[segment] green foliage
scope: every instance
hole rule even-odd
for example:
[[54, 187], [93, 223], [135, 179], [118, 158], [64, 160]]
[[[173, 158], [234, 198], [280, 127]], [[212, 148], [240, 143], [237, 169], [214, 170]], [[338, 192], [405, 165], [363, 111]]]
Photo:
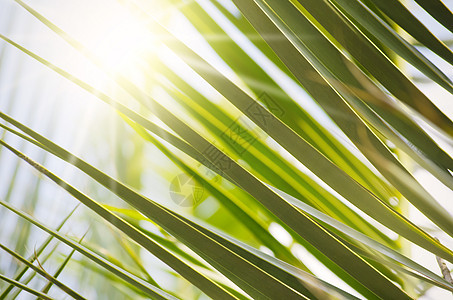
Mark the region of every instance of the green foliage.
[[[37, 44], [20, 41], [10, 27], [18, 26], [12, 19], [0, 25], [0, 86], [15, 86], [0, 101], [0, 202], [4, 231], [0, 231], [0, 299], [13, 299], [27, 292], [40, 298], [165, 299], [358, 299], [409, 299], [421, 297], [432, 287], [447, 294], [453, 292], [445, 261], [453, 264], [453, 219], [442, 201], [418, 177], [419, 171], [430, 175], [431, 181], [453, 191], [452, 120], [446, 113], [447, 101], [434, 100], [406, 69], [415, 70], [430, 85], [451, 97], [453, 84], [444, 69], [452, 71], [453, 53], [408, 4], [397, 1], [352, 0], [269, 0], [123, 1], [93, 12], [94, 24], [80, 23], [79, 11], [98, 7], [88, 1], [51, 11], [47, 7], [16, 0], [14, 5], [1, 4], [41, 28], [35, 36], [49, 34], [59, 43]], [[440, 0], [415, 1], [449, 31], [453, 15]], [[45, 85], [34, 84], [35, 93], [23, 93], [25, 73], [44, 74], [52, 97], [64, 98], [63, 103], [46, 101]], [[439, 262], [441, 271], [410, 253], [416, 248]], [[77, 144], [75, 136], [83, 133], [89, 128], [84, 145]], [[95, 118], [89, 122], [83, 118], [90, 109]], [[97, 26], [111, 30], [92, 35]], [[19, 63], [6, 63], [9, 57], [20, 58]], [[67, 210], [82, 202], [84, 209]]]

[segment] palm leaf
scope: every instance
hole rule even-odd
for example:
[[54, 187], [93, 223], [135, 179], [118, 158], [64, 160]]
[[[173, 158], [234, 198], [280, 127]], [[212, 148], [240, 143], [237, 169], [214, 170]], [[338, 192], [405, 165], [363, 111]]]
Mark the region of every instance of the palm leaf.
[[[93, 9], [85, 14], [96, 16], [88, 33], [76, 33], [92, 19], [88, 17], [76, 27], [71, 17], [94, 3], [69, 4], [72, 9], [48, 10], [43, 6], [18, 0], [11, 6], [1, 3], [10, 14], [0, 26], [0, 38], [5, 42], [0, 50], [0, 89], [7, 83], [13, 87], [0, 102], [0, 163], [2, 216], [9, 227], [0, 233], [0, 247], [25, 265], [0, 264], [0, 298], [19, 297], [22, 290], [44, 299], [68, 295], [78, 299], [94, 293], [106, 298], [199, 299], [279, 299], [283, 297], [306, 299], [404, 299], [421, 297], [431, 286], [451, 293], [453, 286], [441, 259], [453, 262], [453, 253], [448, 246], [453, 236], [452, 216], [431, 186], [420, 181], [419, 170], [429, 174], [446, 189], [453, 190], [451, 144], [453, 125], [442, 99], [432, 99], [427, 85], [443, 88], [442, 93], [452, 95], [453, 85], [448, 71], [453, 62], [452, 51], [424, 17], [416, 17], [411, 7], [397, 1], [344, 0], [255, 0], [137, 1], [112, 2], [108, 10]], [[76, 231], [90, 224], [86, 234], [63, 235], [59, 231], [72, 213], [56, 227], [37, 221], [44, 207], [64, 207], [72, 201], [84, 203], [86, 209], [71, 220]], [[80, 101], [81, 113], [101, 99], [85, 144], [64, 141], [80, 135], [86, 123], [76, 110], [56, 118], [66, 104], [75, 107]], [[448, 6], [438, 1], [415, 1], [449, 31], [452, 14]], [[23, 19], [40, 25], [39, 33], [58, 43], [33, 43], [15, 33]], [[94, 38], [99, 45], [111, 38], [120, 42], [101, 53], [88, 41], [93, 31], [106, 26], [111, 16], [113, 30]], [[52, 96], [58, 86], [73, 92], [53, 104], [41, 100], [48, 96], [44, 84], [49, 85]], [[443, 273], [409, 252], [412, 247], [420, 248], [438, 262]], [[25, 70], [32, 74], [46, 74], [31, 84], [30, 95], [21, 91]], [[42, 237], [35, 255], [24, 259], [28, 244]], [[123, 46], [133, 52], [134, 66], [127, 52], [108, 63], [107, 56], [122, 51]], [[35, 169], [33, 182], [21, 167], [24, 161]], [[33, 265], [46, 260], [45, 270], [57, 265], [52, 273]], [[413, 209], [427, 217], [426, 221], [414, 218]], [[56, 238], [60, 243], [48, 251], [50, 242]], [[62, 197], [47, 197], [60, 189]]]

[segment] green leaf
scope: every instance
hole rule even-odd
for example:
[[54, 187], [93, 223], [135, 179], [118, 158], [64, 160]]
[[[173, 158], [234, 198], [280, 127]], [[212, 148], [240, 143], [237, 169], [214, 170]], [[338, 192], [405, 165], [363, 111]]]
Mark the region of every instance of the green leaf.
[[[379, 1], [373, 0], [369, 0], [375, 5], [397, 24], [413, 37], [425, 46], [444, 59], [451, 64], [453, 64], [453, 52], [446, 46], [425, 27], [403, 4], [398, 1], [380, 0]], [[434, 2], [438, 2], [440, 1], [434, 0], [430, 6], [432, 7], [436, 5]], [[437, 11], [440, 11], [441, 6], [437, 5]], [[427, 1], [419, 1], [423, 3]], [[445, 10], [443, 10], [443, 14], [445, 14]]]
[[333, 2], [341, 8], [343, 13], [348, 15], [361, 26], [369, 32], [368, 37], [372, 37], [377, 39], [382, 42], [382, 44], [391, 49], [409, 63], [416, 67], [427, 76], [450, 92], [453, 92], [451, 80], [431, 62], [414, 47], [401, 37], [395, 30], [382, 20], [372, 11], [362, 3], [358, 1], [334, 0]]
[[[453, 134], [453, 122], [447, 117], [406, 77], [397, 69], [391, 61], [387, 58], [358, 31], [335, 11], [333, 7], [322, 1], [298, 0], [302, 7], [306, 9], [312, 16], [321, 22], [323, 27], [375, 78], [391, 93], [401, 101], [422, 115], [450, 135]], [[284, 18], [288, 25], [295, 33], [297, 37], [304, 41], [308, 48], [317, 56], [323, 59], [325, 66], [335, 70], [334, 74], [341, 80], [346, 80], [349, 76], [347, 83], [357, 87], [357, 77], [360, 72], [357, 66], [347, 60], [326, 38], [299, 10], [287, 1], [268, 1], [270, 6], [280, 18]], [[375, 100], [391, 106], [392, 102], [386, 95], [376, 88], [376, 92], [381, 93]]]
[[116, 266], [107, 260], [87, 248], [82, 245], [72, 241], [54, 230], [39, 222], [31, 216], [24, 213], [4, 202], [0, 200], [0, 204], [16, 214], [20, 216], [44, 231], [53, 236], [70, 247], [77, 250], [80, 253], [97, 264], [101, 266], [125, 281], [136, 287], [151, 296], [151, 295], [157, 299], [170, 299], [177, 300], [176, 298], [160, 290], [138, 277]]
[[[236, 174], [235, 183], [246, 183], [245, 189], [266, 206], [275, 214], [296, 231], [318, 247], [330, 253], [328, 256], [335, 258], [335, 262], [350, 272], [358, 280], [370, 285], [368, 287], [378, 293], [385, 293], [397, 287], [390, 283], [390, 289], [375, 288], [376, 284], [378, 285], [382, 284], [386, 285], [387, 280], [378, 273], [374, 273], [374, 269], [367, 264], [336, 240], [329, 236], [329, 234], [319, 227], [309, 219], [300, 219], [301, 214], [268, 189], [238, 165], [226, 156], [225, 158], [229, 165], [231, 163], [232, 167], [227, 173]], [[193, 145], [196, 145], [198, 151], [202, 152], [212, 146], [203, 139], [191, 129], [179, 120], [174, 118], [174, 116], [158, 103], [153, 101], [149, 102], [152, 99], [147, 98], [148, 102], [152, 105], [156, 114], [162, 119], [166, 120], [176, 132], [186, 137], [189, 135]], [[122, 79], [123, 87], [129, 90], [139, 99], [143, 99], [144, 94], [129, 82]], [[358, 260], [358, 264], [350, 264], [350, 259]], [[54, 66], [53, 69], [58, 71], [61, 74], [66, 73]], [[211, 148], [216, 154], [221, 153], [217, 148]], [[326, 245], [322, 238], [327, 238], [329, 246]], [[293, 217], [288, 217], [293, 214], [298, 215], [298, 220]], [[278, 120], [269, 114], [272, 122]], [[276, 121], [279, 126], [278, 131], [283, 124]], [[338, 252], [342, 252], [344, 256], [338, 256]], [[306, 231], [307, 226], [314, 229]], [[373, 271], [362, 273], [367, 269]], [[293, 145], [292, 148], [300, 146], [300, 142], [299, 145]], [[297, 141], [303, 141], [298, 136]], [[302, 154], [301, 149], [297, 149], [299, 153]], [[293, 134], [288, 129], [287, 133]], [[281, 137], [277, 141], [282, 142]], [[363, 274], [369, 274], [365, 278]], [[46, 61], [40, 59], [41, 63]], [[223, 90], [228, 87], [224, 85]], [[87, 86], [83, 82], [82, 86]], [[251, 98], [249, 101], [255, 102]], [[256, 277], [251, 278], [256, 281]], [[415, 237], [419, 238], [418, 233]], [[74, 80], [74, 77], [68, 76]], [[413, 231], [407, 231], [409, 234]], [[238, 89], [235, 87], [233, 91]], [[110, 186], [110, 183], [105, 186]]]
[[13, 251], [2, 244], [0, 244], [0, 248], [2, 249], [15, 258], [26, 265], [35, 272], [39, 274], [43, 277], [57, 286], [63, 291], [75, 299], [86, 299], [75, 291], [55, 278], [49, 274], [44, 270], [43, 269], [38, 267], [31, 263], [26, 259]]
[[[303, 203], [297, 199], [275, 188], [271, 188], [274, 190], [288, 201], [306, 213], [312, 216], [323, 223], [356, 240], [365, 245], [371, 249], [380, 253], [395, 261], [400, 263], [416, 271], [434, 281], [445, 289], [453, 291], [453, 285], [441, 277], [410, 259], [394, 250], [378, 242], [330, 217]], [[382, 263], [387, 263], [384, 259]]]
[[[426, 213], [430, 214], [437, 210], [436, 217], [430, 217], [436, 224], [441, 220], [446, 223], [439, 225], [447, 231], [451, 231], [451, 217], [447, 215], [443, 209], [433, 201], [425, 201], [423, 197], [429, 196], [411, 177], [386, 148], [352, 113], [348, 111], [347, 107], [340, 105], [341, 101], [335, 93], [326, 94], [330, 91], [321, 85], [317, 86], [313, 85], [314, 80], [310, 80], [311, 85], [305, 80], [307, 71], [310, 71], [307, 65], [304, 70], [302, 64], [293, 65], [288, 65], [291, 69], [299, 80], [306, 82], [311, 91], [317, 95], [316, 99], [321, 102], [322, 101], [327, 113], [331, 111], [345, 113], [351, 118], [346, 118], [341, 114], [335, 119], [356, 144], [379, 169], [395, 186], [399, 188], [403, 187], [402, 192]], [[314, 170], [320, 169], [320, 165], [314, 166], [316, 159], [305, 156], [305, 158], [302, 162], [308, 161], [311, 165], [305, 165], [310, 169], [327, 183], [359, 208], [373, 217], [371, 210], [370, 212], [371, 205], [376, 205], [375, 201], [371, 202], [365, 208], [363, 201], [371, 195], [362, 194], [353, 196], [351, 193], [353, 188], [344, 182], [340, 183], [341, 174], [336, 175], [330, 182]], [[263, 29], [262, 36], [274, 36], [275, 31], [272, 25], [265, 18], [264, 14], [258, 10], [258, 8], [252, 5], [243, 6], [243, 2], [239, 7], [253, 23]], [[293, 52], [288, 52], [290, 48], [276, 48], [280, 46], [274, 43], [277, 52], [290, 53], [292, 61], [300, 54]], [[415, 193], [407, 182], [412, 181], [417, 187], [418, 192]], [[337, 102], [327, 98], [329, 96], [333, 96], [339, 100]], [[280, 139], [282, 145], [289, 140], [286, 136], [286, 140]], [[351, 124], [357, 126], [357, 129], [351, 128]], [[383, 221], [377, 218], [375, 218], [383, 224], [387, 224]], [[335, 105], [334, 111], [328, 106]], [[405, 174], [403, 178], [396, 178], [402, 174]], [[333, 175], [332, 170], [326, 176]], [[359, 202], [355, 202], [358, 198], [363, 199]], [[382, 212], [381, 216], [384, 215], [388, 216], [387, 213]], [[301, 155], [297, 156], [292, 152], [296, 158], [303, 156]], [[377, 206], [372, 209], [376, 213]], [[399, 169], [397, 176], [394, 171]], [[427, 210], [425, 205], [431, 206]], [[268, 128], [277, 128], [273, 125]], [[386, 158], [388, 162], [381, 159]], [[367, 117], [372, 117], [368, 113]], [[300, 152], [301, 147], [297, 148]], [[378, 149], [373, 150], [374, 146]], [[293, 146], [297, 142], [293, 142]], [[434, 206], [438, 206], [433, 210]], [[357, 121], [353, 122], [355, 118]]]
[[54, 300], [48, 296], [25, 285], [17, 281], [0, 274], [0, 280], [2, 280], [13, 285], [34, 295], [46, 300]]
[[[73, 249], [67, 256], [63, 262], [58, 268], [53, 275], [53, 276], [56, 280], [58, 277], [62, 272], [66, 266], [70, 261], [72, 257], [75, 252], [75, 249]], [[54, 283], [50, 281], [42, 288], [41, 292], [48, 294], [49, 291], [53, 284]], [[86, 233], [80, 238], [79, 243], [81, 243], [84, 238], [86, 234]]]
[[[29, 263], [33, 263], [41, 254], [53, 239], [53, 236], [49, 236], [34, 252], [34, 253], [35, 254], [28, 258]], [[19, 269], [14, 277], [14, 281], [19, 281], [29, 268], [27, 265], [25, 265]], [[80, 205], [77, 205], [61, 222], [57, 227], [55, 231], [59, 231], [63, 226], [69, 219], [73, 214], [78, 207]], [[4, 290], [0, 296], [0, 300], [2, 300], [6, 298], [9, 293], [10, 293], [14, 286], [14, 285], [11, 284]]]
[[452, 32], [453, 32], [453, 16], [452, 12], [448, 9], [442, 1], [438, 0], [415, 0], [419, 5], [423, 7], [426, 11], [440, 23]]
[[[230, 262], [225, 266], [226, 261], [230, 257], [233, 261], [237, 259], [230, 251], [224, 253], [221, 262], [212, 258], [217, 257], [224, 247], [216, 243], [212, 243], [211, 239], [198, 234], [192, 235], [191, 226], [186, 227], [187, 232], [182, 231], [184, 222], [176, 222], [181, 226], [175, 227], [175, 223], [170, 222], [173, 214], [157, 205], [151, 205], [151, 201], [143, 197], [84, 162], [69, 153], [48, 140], [27, 129], [29, 134], [39, 139], [47, 149], [54, 151], [58, 156], [75, 165], [123, 199], [137, 208], [148, 217], [185, 242], [216, 268], [220, 267], [223, 273], [248, 292], [259, 291], [255, 288], [251, 291], [242, 279], [235, 281], [236, 277], [231, 277], [231, 272], [245, 276], [246, 280], [256, 284], [263, 283], [265, 274], [259, 269], [249, 269], [250, 264], [239, 269], [239, 264]], [[255, 179], [250, 178], [243, 170], [236, 167], [232, 170], [242, 176], [248, 176], [246, 180], [237, 180], [242, 185], [246, 184], [246, 188], [254, 187], [253, 193], [257, 194], [262, 203], [271, 208], [273, 212], [298, 233], [311, 243], [318, 247], [336, 263], [349, 272], [360, 282], [377, 295], [396, 292], [405, 294], [374, 269], [305, 215], [300, 213], [292, 206], [279, 197], [269, 189], [256, 189], [256, 187], [265, 186]], [[271, 284], [264, 289], [272, 293], [277, 290], [281, 293], [286, 290], [279, 288], [271, 289]], [[213, 246], [200, 248], [200, 243], [204, 241]], [[235, 266], [234, 270], [228, 270], [228, 266]], [[10, 150], [17, 154], [17, 151], [9, 147]], [[41, 165], [37, 170], [43, 170]], [[22, 131], [27, 127], [21, 126]], [[382, 286], [387, 286], [383, 291]], [[254, 270], [260, 272], [254, 274]], [[352, 265], [351, 261], [356, 261]], [[64, 183], [63, 187], [68, 186]], [[293, 292], [288, 290], [289, 294]], [[1, 142], [5, 146], [5, 142]]]
[[[276, 293], [292, 295], [298, 298], [304, 298], [302, 295], [289, 288], [281, 282], [274, 279], [260, 269], [252, 265], [226, 249], [195, 229], [188, 224], [184, 226], [185, 222], [179, 219], [172, 213], [164, 209], [157, 204], [152, 202], [135, 193], [131, 190], [112, 179], [108, 180], [108, 177], [97, 170], [97, 177], [106, 184], [113, 191], [126, 201], [126, 194], [129, 203], [141, 208], [142, 213], [153, 219], [163, 227], [196, 249], [206, 259], [216, 267], [221, 269], [229, 277], [240, 286], [245, 288], [247, 292], [256, 295], [264, 295]], [[4, 142], [0, 141], [1, 144], [20, 157], [29, 163], [39, 171], [61, 186], [80, 201], [98, 213], [102, 213], [105, 219], [114, 225], [126, 230], [127, 234], [149, 250], [153, 248], [159, 248], [163, 250], [160, 246], [147, 239], [137, 230], [118, 217], [109, 213], [91, 199], [22, 154], [13, 149]], [[188, 279], [192, 280], [194, 284], [198, 286], [209, 295], [220, 298], [235, 298], [230, 295], [214, 285], [209, 285], [200, 280], [205, 277], [198, 276], [196, 279], [193, 273]], [[256, 289], [258, 282], [262, 283], [266, 282], [267, 287], [262, 290]], [[91, 171], [96, 171], [92, 166]], [[217, 261], [211, 257], [217, 257]], [[218, 257], [222, 257], [221, 262]], [[107, 184], [106, 178], [110, 184]], [[86, 167], [90, 166], [86, 163]], [[152, 253], [156, 253], [155, 249]]]

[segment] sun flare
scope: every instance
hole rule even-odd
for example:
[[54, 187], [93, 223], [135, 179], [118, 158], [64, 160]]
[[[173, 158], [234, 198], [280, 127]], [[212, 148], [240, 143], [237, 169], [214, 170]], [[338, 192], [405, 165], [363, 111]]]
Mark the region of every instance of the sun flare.
[[101, 35], [93, 47], [93, 52], [112, 76], [123, 75], [131, 75], [138, 70], [143, 58], [151, 54], [154, 37], [151, 31], [147, 30], [139, 20], [130, 15], [126, 15], [119, 21], [111, 24]]

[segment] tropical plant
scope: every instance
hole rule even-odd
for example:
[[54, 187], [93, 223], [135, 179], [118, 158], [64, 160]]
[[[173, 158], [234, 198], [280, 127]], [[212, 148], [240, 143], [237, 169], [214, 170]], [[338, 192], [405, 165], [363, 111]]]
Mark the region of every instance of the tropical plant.
[[453, 263], [452, 173], [453, 125], [451, 117], [453, 52], [449, 48], [453, 26], [453, 13], [439, 0], [404, 2], [396, 0], [300, 0], [44, 1], [1, 0], [0, 4], [0, 128], [0, 300], [34, 296], [43, 299], [65, 298], [86, 299], [331, 299], [397, 299], [450, 297], [453, 287], [448, 264]]

